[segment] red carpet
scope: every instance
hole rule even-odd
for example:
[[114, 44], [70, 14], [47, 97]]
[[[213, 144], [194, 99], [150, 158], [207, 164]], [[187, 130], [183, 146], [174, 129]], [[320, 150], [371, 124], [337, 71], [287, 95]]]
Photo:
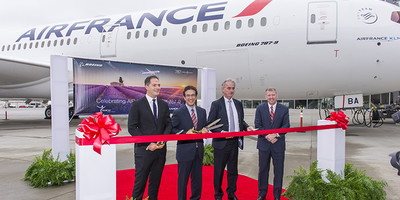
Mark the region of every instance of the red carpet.
[[[166, 165], [163, 172], [159, 194], [159, 200], [177, 200], [177, 164], [172, 165]], [[126, 196], [131, 197], [134, 181], [134, 169], [129, 169], [127, 170], [121, 170], [117, 171], [117, 200], [126, 200]], [[258, 195], [258, 184], [256, 180], [250, 178], [239, 174], [237, 185], [238, 189], [236, 193], [237, 197], [242, 200], [253, 200], [257, 199]], [[203, 175], [202, 200], [214, 200], [213, 177], [213, 166], [203, 166]], [[272, 190], [272, 186], [270, 184], [268, 191], [272, 191], [270, 192], [268, 193], [267, 200], [273, 199]], [[225, 192], [227, 183], [226, 182], [226, 170], [222, 188], [224, 192]], [[188, 198], [190, 197], [190, 184], [188, 188]], [[228, 199], [227, 198], [226, 193], [224, 195], [224, 200]], [[146, 188], [145, 195], [143, 196], [147, 196], [147, 186]], [[282, 197], [281, 199], [287, 200], [287, 198]]]

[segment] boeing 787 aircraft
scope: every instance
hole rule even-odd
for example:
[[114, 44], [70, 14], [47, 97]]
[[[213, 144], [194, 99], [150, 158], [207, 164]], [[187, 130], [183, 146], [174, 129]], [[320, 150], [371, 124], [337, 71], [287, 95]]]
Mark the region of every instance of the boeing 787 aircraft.
[[396, 54], [400, 46], [400, 7], [380, 0], [240, 0], [214, 0], [203, 3], [154, 10], [146, 10], [112, 16], [107, 16], [25, 28], [0, 34], [0, 98], [50, 98], [49, 72], [50, 64], [50, 55], [62, 55], [66, 56], [187, 67], [216, 68], [218, 84], [229, 77], [237, 81], [236, 96], [240, 99], [263, 99], [265, 87], [272, 86], [277, 88], [281, 99], [313, 99], [348, 94], [361, 94], [366, 95], [400, 90], [398, 86], [400, 57]]

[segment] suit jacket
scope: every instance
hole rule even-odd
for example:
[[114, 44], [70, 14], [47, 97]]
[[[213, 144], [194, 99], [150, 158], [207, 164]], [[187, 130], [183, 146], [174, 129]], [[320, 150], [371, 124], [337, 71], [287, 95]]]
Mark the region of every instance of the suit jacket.
[[[169, 109], [168, 104], [164, 101], [159, 98], [157, 98], [158, 109], [158, 113], [157, 124], [154, 118], [152, 111], [146, 97], [142, 97], [144, 98], [139, 99], [132, 103], [129, 114], [128, 121], [128, 129], [129, 133], [133, 136], [158, 135], [166, 134], [170, 134], [172, 128]], [[151, 143], [135, 143], [135, 153], [145, 153], [147, 146]]]
[[[177, 142], [176, 159], [179, 161], [190, 161], [194, 159], [196, 151], [196, 141], [198, 145], [199, 155], [202, 161], [204, 152], [204, 148], [203, 139], [197, 140], [185, 140]], [[192, 122], [191, 115], [185, 105], [180, 108], [174, 111], [172, 118], [172, 133], [177, 133], [183, 130], [182, 134], [186, 134], [188, 130], [194, 127], [193, 120]], [[197, 126], [196, 130], [200, 130], [207, 125], [206, 112], [203, 108], [196, 106], [197, 116]]]
[[[255, 124], [255, 128], [257, 128], [260, 130], [276, 129], [281, 128], [290, 128], [289, 115], [289, 109], [285, 106], [281, 104], [277, 103], [276, 108], [274, 115], [273, 121], [272, 123], [268, 106], [268, 102], [260, 105], [256, 108]], [[277, 142], [273, 144], [266, 139], [265, 138], [266, 135], [258, 135], [257, 149], [266, 151], [271, 149], [269, 148], [274, 148], [274, 150], [281, 151], [285, 151], [285, 132], [279, 137]]]
[[[229, 123], [228, 116], [226, 110], [225, 101], [223, 96], [219, 99], [214, 101], [211, 106], [208, 118], [208, 123], [210, 123], [218, 119], [222, 120], [218, 123], [222, 123], [224, 125], [220, 128], [212, 130], [212, 132], [221, 132], [222, 130], [227, 131], [229, 131]], [[241, 102], [237, 100], [232, 98], [236, 108], [238, 116], [239, 127], [239, 131], [246, 131], [249, 125], [244, 121], [244, 112], [243, 107]], [[227, 139], [223, 138], [214, 138], [212, 142], [212, 145], [214, 148], [221, 149], [225, 147]], [[244, 142], [243, 137], [241, 137], [243, 142], [244, 146]]]

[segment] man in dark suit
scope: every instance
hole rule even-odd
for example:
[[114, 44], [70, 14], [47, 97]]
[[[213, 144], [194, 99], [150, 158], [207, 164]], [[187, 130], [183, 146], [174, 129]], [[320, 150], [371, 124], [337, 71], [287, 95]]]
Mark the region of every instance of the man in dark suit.
[[[192, 193], [189, 200], [198, 200], [201, 198], [202, 186], [202, 165], [204, 150], [203, 139], [198, 140], [185, 140], [177, 142], [176, 158], [178, 162], [178, 200], [187, 200], [187, 186], [190, 175], [191, 178], [191, 189]], [[205, 134], [208, 130], [204, 128], [207, 122], [206, 117], [206, 110], [195, 105], [197, 100], [197, 89], [193, 86], [188, 86], [184, 88], [183, 95], [186, 102], [186, 105], [174, 111], [172, 118], [173, 133], [181, 132], [184, 134], [197, 134], [193, 131], [200, 131]]]
[[[214, 181], [215, 199], [220, 200], [223, 196], [223, 192], [221, 188], [225, 166], [227, 166], [227, 179], [228, 185], [226, 191], [228, 195], [228, 200], [236, 200], [238, 199], [235, 194], [237, 188], [236, 186], [238, 175], [238, 147], [243, 149], [243, 137], [232, 137], [228, 138], [213, 138], [212, 145], [214, 148]], [[218, 129], [214, 129], [213, 132], [220, 132], [224, 131], [235, 132], [249, 130], [247, 131], [252, 131], [253, 127], [249, 126], [244, 120], [244, 110], [241, 102], [233, 98], [235, 90], [235, 82], [231, 79], [227, 79], [222, 84], [222, 88], [223, 97], [213, 102], [212, 103], [208, 119], [208, 124], [218, 119], [221, 119], [222, 127]]]
[[[275, 199], [280, 199], [282, 187], [285, 153], [285, 134], [270, 134], [266, 135], [258, 135], [257, 149], [259, 149], [259, 171], [258, 178], [259, 196], [256, 200], [264, 200], [267, 194], [270, 163], [271, 158], [272, 158], [274, 169], [273, 194]], [[265, 97], [267, 102], [256, 107], [255, 128], [262, 130], [285, 128], [290, 128], [289, 115], [289, 111], [287, 107], [277, 102], [278, 95], [275, 88], [267, 88]]]
[[[133, 102], [130, 109], [128, 120], [128, 131], [133, 136], [170, 134], [172, 128], [168, 103], [156, 97], [160, 94], [160, 86], [158, 76], [150, 76], [145, 79], [146, 96]], [[135, 181], [132, 195], [133, 199], [142, 200], [147, 180], [148, 178], [149, 180], [148, 192], [150, 200], [157, 200], [160, 183], [163, 170], [166, 159], [166, 147], [164, 142], [154, 142], [150, 143], [135, 143], [135, 153], [134, 157], [136, 170], [135, 173]]]

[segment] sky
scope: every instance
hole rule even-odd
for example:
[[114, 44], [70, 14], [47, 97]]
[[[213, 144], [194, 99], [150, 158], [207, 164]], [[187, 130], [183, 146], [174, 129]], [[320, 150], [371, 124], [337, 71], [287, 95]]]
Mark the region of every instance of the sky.
[[49, 24], [76, 20], [115, 14], [127, 13], [139, 10], [147, 10], [168, 7], [173, 7], [181, 5], [193, 5], [208, 1], [206, 0], [11, 0], [2, 0], [0, 7], [0, 33], [7, 31], [23, 28], [24, 29], [33, 27], [39, 25]]

